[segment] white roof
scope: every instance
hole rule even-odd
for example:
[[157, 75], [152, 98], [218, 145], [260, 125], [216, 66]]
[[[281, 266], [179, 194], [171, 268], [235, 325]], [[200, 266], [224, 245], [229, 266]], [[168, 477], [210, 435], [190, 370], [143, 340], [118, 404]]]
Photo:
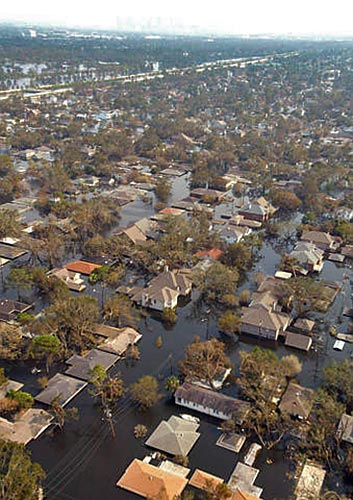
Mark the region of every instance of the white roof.
[[15, 238], [7, 237], [5, 237], [1, 239], [0, 242], [3, 243], [11, 245], [14, 245], [20, 241], [19, 239]]
[[345, 342], [341, 340], [336, 340], [333, 346], [333, 349], [342, 351], [345, 345]]
[[286, 280], [291, 278], [292, 277], [292, 273], [283, 271], [277, 271], [275, 274], [275, 278], [282, 279]]

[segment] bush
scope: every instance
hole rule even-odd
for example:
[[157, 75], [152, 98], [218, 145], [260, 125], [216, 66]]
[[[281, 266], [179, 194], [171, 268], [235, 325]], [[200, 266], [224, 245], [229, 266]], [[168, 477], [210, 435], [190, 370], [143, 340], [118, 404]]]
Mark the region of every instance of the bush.
[[11, 388], [6, 395], [7, 398], [15, 400], [18, 404], [19, 406], [19, 410], [23, 409], [27, 409], [32, 407], [34, 403], [34, 398], [28, 393], [21, 391], [15, 391]]
[[232, 312], [228, 310], [224, 314], [219, 320], [218, 323], [218, 328], [220, 331], [230, 335], [234, 334], [239, 333], [240, 329], [240, 320], [238, 316], [237, 316]]
[[165, 308], [162, 313], [162, 320], [166, 322], [167, 323], [173, 324], [176, 323], [177, 319], [177, 315], [174, 309], [169, 308]]
[[137, 424], [134, 428], [134, 437], [137, 439], [143, 439], [146, 435], [148, 431], [147, 427], [145, 425], [141, 424]]
[[248, 306], [250, 302], [250, 291], [248, 290], [244, 290], [240, 292], [239, 297], [239, 304], [242, 306]]
[[179, 455], [175, 455], [173, 459], [175, 463], [176, 463], [184, 467], [187, 467], [189, 463], [189, 460], [187, 456]]
[[135, 345], [133, 344], [128, 348], [127, 353], [127, 357], [132, 360], [137, 361], [140, 359], [140, 353], [139, 348]]
[[153, 376], [148, 375], [141, 377], [138, 381], [131, 385], [130, 390], [131, 399], [138, 404], [141, 409], [147, 409], [151, 407], [158, 402], [161, 397], [158, 391], [158, 382]]
[[170, 393], [173, 394], [177, 390], [180, 385], [180, 382], [177, 376], [171, 375], [166, 380], [164, 384], [165, 389]]

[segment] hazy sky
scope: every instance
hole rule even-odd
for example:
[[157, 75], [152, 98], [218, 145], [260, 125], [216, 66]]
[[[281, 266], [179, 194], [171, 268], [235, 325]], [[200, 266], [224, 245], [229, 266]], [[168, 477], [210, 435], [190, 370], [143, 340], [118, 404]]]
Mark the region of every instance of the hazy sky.
[[1, 0], [0, 21], [14, 20], [18, 21], [46, 23], [69, 26], [93, 26], [103, 28], [117, 28], [117, 18], [125, 20], [129, 18], [135, 19], [136, 25], [145, 23], [152, 18], [161, 18], [162, 25], [170, 26], [172, 18], [175, 24], [188, 26], [195, 25], [199, 27], [212, 28], [220, 32], [249, 34], [262, 33], [331, 33], [353, 34], [353, 0], [215, 0], [207, 2], [207, 0], [177, 0], [173, 2], [169, 0], [101, 0], [97, 2], [82, 0], [61, 0], [54, 2], [46, 0], [21, 0], [9, 1]]

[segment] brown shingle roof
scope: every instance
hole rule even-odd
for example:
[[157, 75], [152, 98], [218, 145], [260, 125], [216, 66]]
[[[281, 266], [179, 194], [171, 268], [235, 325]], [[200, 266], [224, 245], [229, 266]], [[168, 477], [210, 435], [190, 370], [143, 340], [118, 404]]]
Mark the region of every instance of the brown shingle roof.
[[123, 230], [124, 234], [135, 244], [141, 244], [145, 243], [147, 239], [145, 234], [135, 225], [133, 225]]
[[299, 334], [292, 332], [287, 332], [285, 343], [286, 346], [296, 348], [302, 350], [308, 351], [310, 348], [312, 344], [312, 338], [306, 335]]
[[324, 233], [326, 232], [311, 230], [313, 231], [303, 231], [301, 238], [301, 240], [320, 243], [324, 243], [330, 245], [334, 240], [332, 236], [328, 233]]
[[306, 419], [309, 415], [313, 405], [314, 397], [314, 390], [301, 386], [293, 382], [290, 382], [285, 393], [284, 394], [279, 405], [279, 409], [283, 412], [293, 416], [298, 416]]
[[241, 323], [244, 324], [252, 325], [257, 327], [261, 326], [265, 329], [277, 331], [283, 328], [287, 325], [289, 321], [289, 317], [285, 314], [272, 311], [267, 309], [265, 305], [258, 304], [251, 307], [243, 308], [243, 315], [241, 319]]
[[182, 386], [179, 387], [175, 393], [175, 399], [180, 398], [186, 401], [195, 403], [205, 408], [209, 408], [225, 414], [226, 415], [235, 415], [240, 419], [242, 419], [248, 411], [250, 406], [247, 402], [234, 398], [225, 395], [214, 391], [185, 382]]

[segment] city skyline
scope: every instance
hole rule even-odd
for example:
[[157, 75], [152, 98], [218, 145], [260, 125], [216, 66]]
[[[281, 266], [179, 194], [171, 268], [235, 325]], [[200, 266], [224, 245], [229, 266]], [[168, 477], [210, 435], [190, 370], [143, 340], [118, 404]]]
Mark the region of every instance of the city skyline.
[[30, 3], [20, 0], [14, 6], [6, 5], [0, 14], [0, 22], [8, 22], [86, 28], [108, 30], [119, 30], [170, 33], [207, 33], [236, 35], [281, 34], [303, 35], [307, 34], [320, 35], [337, 35], [346, 36], [353, 35], [353, 29], [350, 22], [353, 11], [353, 6], [349, 0], [338, 0], [333, 4], [328, 4], [318, 0], [307, 1], [299, 0], [283, 7], [283, 2], [276, 0], [250, 0], [244, 5], [238, 5], [228, 0], [221, 0], [214, 4], [202, 4], [198, 1], [191, 4], [185, 0], [181, 0], [176, 4], [167, 4], [159, 0], [152, 0], [147, 3], [140, 0], [132, 0], [128, 5], [118, 6], [111, 0], [101, 0], [99, 7], [89, 7], [80, 0], [74, 3], [67, 0], [62, 0], [59, 13], [43, 0], [34, 0]]

